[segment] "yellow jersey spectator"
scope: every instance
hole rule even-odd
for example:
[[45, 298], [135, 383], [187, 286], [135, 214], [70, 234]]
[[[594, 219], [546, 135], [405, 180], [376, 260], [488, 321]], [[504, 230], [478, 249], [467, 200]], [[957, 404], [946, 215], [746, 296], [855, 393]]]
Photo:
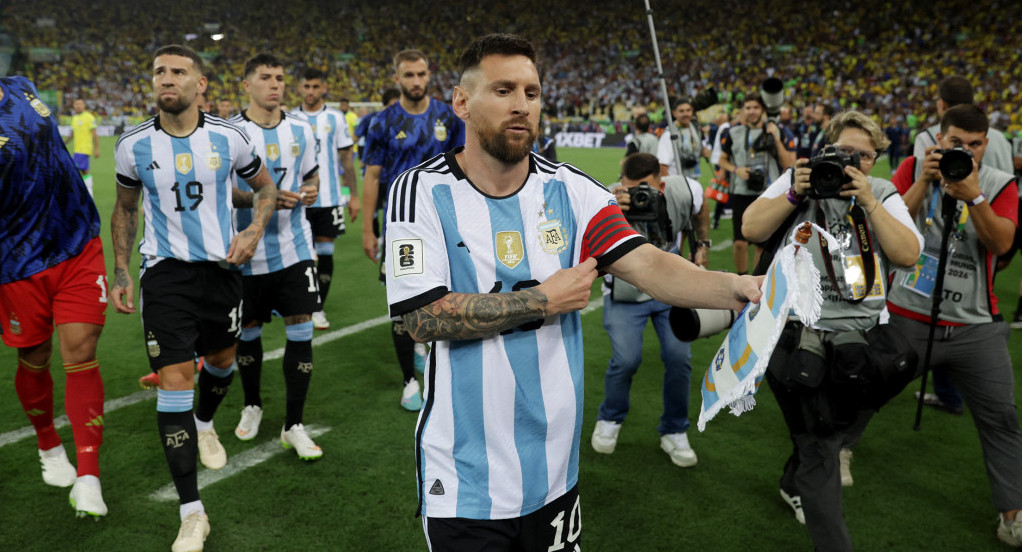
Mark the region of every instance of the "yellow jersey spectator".
[[91, 197], [92, 193], [92, 178], [89, 172], [90, 166], [90, 155], [98, 158], [100, 154], [96, 119], [93, 114], [85, 109], [85, 103], [83, 99], [75, 99], [72, 105], [74, 112], [71, 122], [71, 139], [73, 146], [72, 152], [75, 164], [81, 174]]

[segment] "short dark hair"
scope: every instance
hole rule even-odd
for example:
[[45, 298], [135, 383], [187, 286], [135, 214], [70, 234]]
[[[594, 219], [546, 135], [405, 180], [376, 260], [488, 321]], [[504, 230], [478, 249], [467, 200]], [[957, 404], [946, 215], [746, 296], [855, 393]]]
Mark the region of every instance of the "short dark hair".
[[160, 47], [154, 54], [154, 58], [165, 55], [172, 55], [184, 57], [191, 59], [196, 70], [201, 74], [205, 74], [205, 65], [203, 60], [196, 51], [186, 46], [175, 44]]
[[945, 112], [941, 120], [941, 133], [943, 134], [947, 132], [951, 126], [958, 128], [971, 133], [980, 133], [987, 134], [989, 127], [989, 119], [982, 109], [972, 104], [964, 104], [952, 107]]
[[401, 62], [413, 62], [421, 60], [425, 61], [428, 67], [429, 61], [425, 53], [417, 49], [408, 49], [398, 52], [393, 59], [393, 66], [396, 73]]
[[327, 76], [325, 72], [317, 68], [313, 67], [308, 67], [303, 70], [302, 76], [302, 80], [312, 80], [319, 79], [325, 81]]
[[641, 114], [635, 118], [635, 125], [636, 129], [642, 132], [648, 132], [651, 124], [651, 120], [647, 114]]
[[751, 92], [753, 93], [746, 94], [742, 102], [742, 106], [751, 101], [754, 101], [760, 104], [760, 106], [766, 111], [766, 106], [765, 102], [762, 97], [758, 92]]
[[265, 66], [270, 68], [283, 67], [283, 64], [279, 58], [273, 54], [265, 52], [261, 52], [250, 58], [244, 65], [244, 77], [246, 78], [256, 70], [260, 66]]
[[350, 99], [346, 97], [343, 97], [338, 100], [339, 103], [350, 103]]
[[459, 67], [461, 75], [479, 66], [483, 58], [492, 55], [499, 55], [508, 56], [521, 55], [526, 57], [536, 64], [536, 52], [532, 43], [517, 35], [501, 33], [494, 33], [475, 39], [460, 57]]
[[671, 108], [672, 112], [680, 106], [684, 104], [692, 105], [692, 101], [689, 97], [680, 96], [678, 97], [674, 97], [670, 99]]
[[830, 117], [834, 117], [836, 113], [836, 110], [832, 104], [828, 103], [821, 103], [820, 105], [823, 111], [824, 115]]
[[396, 88], [387, 88], [382, 94], [382, 102], [385, 108], [391, 101], [400, 98], [401, 94], [400, 90]]
[[954, 75], [944, 78], [938, 85], [938, 97], [945, 102], [949, 108], [954, 106], [974, 103], [972, 86], [966, 78], [958, 75]]
[[658, 158], [654, 155], [648, 153], [638, 152], [630, 155], [625, 158], [622, 167], [622, 175], [627, 178], [633, 180], [640, 180], [647, 177], [660, 174], [660, 164]]

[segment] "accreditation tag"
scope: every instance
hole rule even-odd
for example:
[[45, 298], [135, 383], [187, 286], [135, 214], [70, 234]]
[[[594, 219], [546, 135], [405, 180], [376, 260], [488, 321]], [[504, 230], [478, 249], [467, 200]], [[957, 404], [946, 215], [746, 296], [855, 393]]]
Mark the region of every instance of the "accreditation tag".
[[[845, 283], [852, 297], [857, 298], [866, 295], [865, 299], [884, 299], [886, 296], [884, 288], [885, 284], [884, 278], [874, 278], [873, 286], [869, 293], [865, 294], [866, 289], [865, 274], [862, 260], [860, 255], [843, 255], [844, 267], [844, 277]], [[878, 254], [874, 254], [874, 266], [881, 266]]]
[[903, 284], [905, 288], [926, 297], [931, 297], [935, 286], [938, 264], [938, 258], [932, 255], [922, 252], [913, 272], [905, 274]]

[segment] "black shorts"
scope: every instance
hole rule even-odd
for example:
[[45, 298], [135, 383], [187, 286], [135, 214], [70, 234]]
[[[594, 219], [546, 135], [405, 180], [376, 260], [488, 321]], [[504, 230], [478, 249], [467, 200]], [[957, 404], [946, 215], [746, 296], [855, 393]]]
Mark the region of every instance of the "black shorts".
[[424, 529], [430, 550], [450, 552], [474, 552], [482, 550], [498, 550], [512, 552], [546, 552], [550, 550], [561, 550], [571, 552], [581, 549], [581, 517], [578, 486], [539, 510], [522, 517], [502, 520], [480, 520], [461, 518], [423, 518]]
[[310, 224], [312, 233], [314, 237], [321, 237], [336, 238], [345, 233], [346, 227], [344, 213], [344, 207], [338, 206], [333, 207], [306, 207], [306, 217]]
[[247, 326], [254, 321], [261, 323], [269, 323], [275, 310], [281, 317], [305, 314], [309, 315], [321, 309], [318, 291], [318, 277], [313, 260], [300, 262], [278, 271], [266, 274], [245, 276], [242, 279], [243, 285], [244, 311], [241, 325]]
[[186, 262], [167, 258], [145, 271], [140, 280], [140, 302], [144, 336], [151, 369], [155, 371], [165, 366], [193, 360], [196, 354], [200, 356], [233, 346], [240, 332], [242, 315], [242, 278], [240, 272], [226, 269], [213, 262]]
[[729, 201], [733, 212], [732, 220], [733, 228], [733, 241], [748, 241], [742, 233], [741, 229], [743, 216], [745, 211], [759, 196], [751, 195], [736, 195], [732, 194]]

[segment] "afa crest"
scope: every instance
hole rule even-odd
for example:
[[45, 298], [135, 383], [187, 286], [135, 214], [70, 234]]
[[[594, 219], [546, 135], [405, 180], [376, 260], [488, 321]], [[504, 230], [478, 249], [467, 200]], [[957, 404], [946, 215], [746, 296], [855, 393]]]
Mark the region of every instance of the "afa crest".
[[301, 145], [297, 142], [292, 142], [290, 145], [291, 154], [293, 158], [299, 158], [301, 151]]
[[271, 161], [276, 161], [280, 158], [280, 154], [279, 145], [271, 143], [266, 145], [266, 152], [267, 158]]
[[178, 172], [184, 174], [191, 172], [193, 167], [192, 158], [190, 153], [178, 153], [175, 158], [175, 166]]
[[513, 268], [519, 264], [524, 258], [524, 245], [520, 233], [516, 231], [504, 231], [496, 233], [494, 242], [495, 244], [497, 260], [509, 268]]
[[209, 154], [206, 159], [206, 164], [208, 169], [216, 171], [220, 169], [222, 165], [222, 160], [219, 153], [214, 151]]
[[434, 127], [434, 136], [437, 141], [443, 141], [447, 140], [448, 136], [448, 131], [446, 125], [440, 120], [436, 120]]
[[151, 358], [155, 358], [159, 356], [161, 352], [160, 347], [152, 332], [149, 332], [147, 336], [147, 342], [146, 340], [148, 354]]
[[559, 220], [553, 219], [542, 223], [538, 225], [539, 232], [538, 237], [545, 252], [552, 254], [559, 254], [567, 248], [567, 242], [564, 235], [564, 229]]
[[26, 99], [28, 99], [31, 107], [42, 117], [48, 117], [51, 115], [51, 111], [46, 104], [37, 98], [25, 92]]

